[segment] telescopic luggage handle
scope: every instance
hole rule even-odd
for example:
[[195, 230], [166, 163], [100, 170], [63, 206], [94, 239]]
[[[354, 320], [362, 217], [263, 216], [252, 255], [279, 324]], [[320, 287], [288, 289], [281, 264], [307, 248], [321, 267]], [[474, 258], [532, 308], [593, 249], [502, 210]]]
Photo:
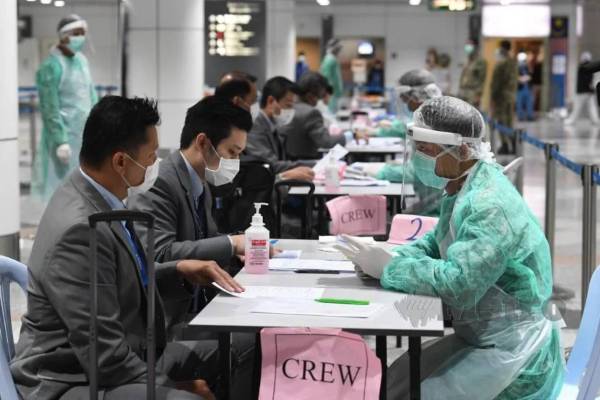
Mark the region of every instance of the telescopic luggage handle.
[[97, 334], [98, 292], [97, 269], [97, 234], [96, 227], [99, 222], [112, 222], [117, 221], [140, 222], [146, 223], [148, 233], [147, 240], [146, 264], [148, 277], [147, 292], [147, 330], [146, 334], [147, 346], [146, 360], [147, 366], [147, 399], [155, 400], [155, 310], [156, 306], [155, 301], [156, 282], [155, 277], [154, 254], [154, 217], [149, 213], [126, 210], [117, 210], [92, 214], [88, 219], [91, 230], [90, 234], [91, 266], [90, 270], [91, 300], [90, 331], [90, 364], [89, 368], [90, 400], [98, 400]]

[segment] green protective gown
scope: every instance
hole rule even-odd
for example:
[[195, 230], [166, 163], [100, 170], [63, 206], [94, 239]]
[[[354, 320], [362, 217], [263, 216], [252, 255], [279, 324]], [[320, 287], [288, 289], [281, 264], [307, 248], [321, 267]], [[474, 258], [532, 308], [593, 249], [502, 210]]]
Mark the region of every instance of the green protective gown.
[[443, 199], [439, 222], [435, 229], [413, 244], [397, 247], [397, 254], [385, 269], [381, 279], [382, 287], [408, 293], [440, 297], [452, 310], [455, 335], [466, 345], [456, 348], [452, 356], [441, 363], [435, 372], [422, 382], [422, 399], [554, 399], [560, 391], [564, 366], [560, 348], [558, 328], [554, 322], [544, 317], [544, 310], [552, 292], [552, 273], [549, 247], [541, 227], [509, 180], [502, 174], [501, 166], [480, 161], [473, 167], [460, 193]]
[[443, 194], [443, 190], [432, 188], [425, 185], [416, 177], [411, 158], [407, 165], [387, 164], [377, 173], [376, 178], [382, 180], [387, 180], [391, 182], [412, 184], [416, 194], [419, 196], [419, 202], [411, 212], [418, 215], [430, 216], [435, 217], [439, 216], [441, 200]]
[[[39, 105], [43, 124], [43, 128], [32, 172], [32, 194], [45, 201], [49, 198], [65, 176], [74, 168], [79, 165], [79, 156], [84, 125], [90, 110], [97, 101], [97, 95], [92, 81], [87, 59], [81, 52], [77, 52], [73, 57], [66, 57], [58, 49], [54, 48], [43, 62], [36, 74], [36, 81], [39, 97]], [[71, 159], [67, 165], [57, 158], [56, 151], [59, 145], [66, 143], [70, 145], [72, 153]]]
[[336, 57], [332, 53], [327, 53], [321, 63], [320, 72], [327, 80], [333, 89], [333, 93], [330, 98], [328, 106], [330, 111], [335, 115], [338, 109], [338, 102], [343, 93], [343, 83], [341, 75], [341, 71], [339, 63]]
[[377, 137], [395, 137], [404, 138], [406, 135], [406, 126], [403, 122], [398, 119], [393, 119], [391, 127], [382, 127], [377, 130]]

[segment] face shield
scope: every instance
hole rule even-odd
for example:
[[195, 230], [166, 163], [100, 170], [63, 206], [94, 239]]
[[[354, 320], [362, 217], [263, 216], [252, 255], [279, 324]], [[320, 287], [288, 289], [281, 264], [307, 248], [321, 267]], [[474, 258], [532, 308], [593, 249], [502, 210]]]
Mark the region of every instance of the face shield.
[[471, 160], [495, 161], [489, 143], [484, 141], [486, 131], [485, 122], [480, 113], [471, 106], [456, 98], [444, 97], [425, 102], [415, 113], [414, 122], [408, 125], [405, 143], [404, 165], [407, 172], [403, 176], [403, 183], [412, 184], [416, 195], [416, 199], [403, 198], [403, 204], [407, 205], [407, 213], [423, 215], [436, 215], [432, 210], [438, 210], [441, 197], [448, 182], [460, 179], [467, 175], [472, 168], [462, 171], [461, 163]]

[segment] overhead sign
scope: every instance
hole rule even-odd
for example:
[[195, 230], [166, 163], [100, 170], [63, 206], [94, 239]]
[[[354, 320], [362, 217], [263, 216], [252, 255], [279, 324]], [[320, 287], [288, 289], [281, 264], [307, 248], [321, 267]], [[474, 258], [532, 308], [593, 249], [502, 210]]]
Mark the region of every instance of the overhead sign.
[[476, 9], [477, 4], [477, 0], [429, 0], [429, 9], [433, 11], [471, 11]]
[[221, 75], [231, 70], [240, 70], [253, 74], [263, 81], [266, 63], [265, 48], [266, 14], [264, 1], [246, 1], [242, 2], [221, 0], [205, 0], [205, 29], [206, 35], [205, 54], [206, 58], [205, 77], [206, 84], [216, 86]]

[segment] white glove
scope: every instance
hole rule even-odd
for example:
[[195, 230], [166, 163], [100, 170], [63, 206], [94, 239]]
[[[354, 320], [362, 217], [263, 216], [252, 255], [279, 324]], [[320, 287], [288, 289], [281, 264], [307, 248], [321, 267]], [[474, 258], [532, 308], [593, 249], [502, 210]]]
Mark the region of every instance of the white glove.
[[340, 251], [355, 264], [357, 273], [360, 275], [365, 274], [377, 279], [380, 279], [383, 273], [384, 268], [394, 258], [392, 253], [383, 248], [362, 243], [354, 239], [347, 235], [342, 235], [347, 244], [347, 246], [337, 244], [333, 246]]
[[69, 163], [71, 158], [72, 152], [70, 145], [65, 143], [66, 144], [62, 144], [57, 147], [56, 154], [59, 160], [65, 164]]

